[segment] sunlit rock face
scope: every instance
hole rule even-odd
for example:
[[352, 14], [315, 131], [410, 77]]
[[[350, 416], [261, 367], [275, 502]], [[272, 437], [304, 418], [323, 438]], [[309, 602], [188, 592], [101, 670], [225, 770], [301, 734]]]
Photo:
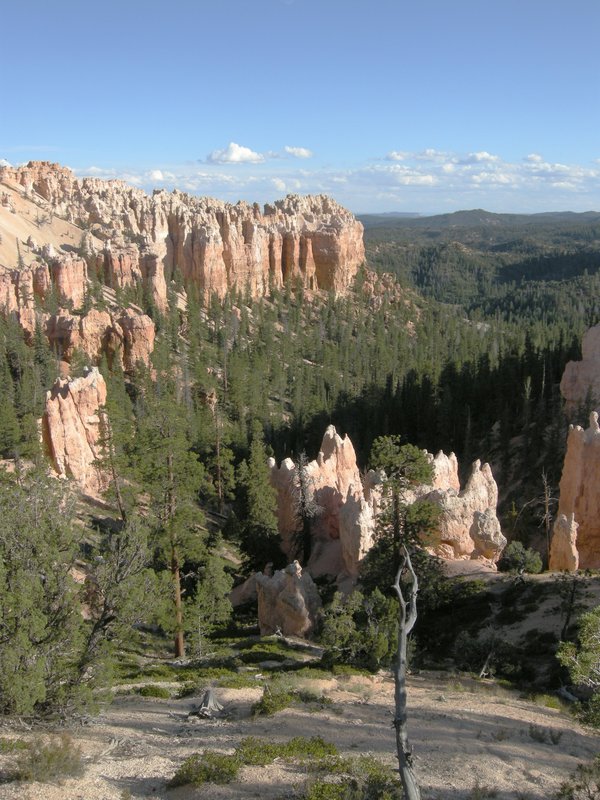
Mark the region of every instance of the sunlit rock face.
[[567, 441], [567, 446], [560, 485], [559, 507], [552, 540], [550, 563], [550, 568], [555, 570], [596, 569], [600, 567], [600, 433], [597, 412], [591, 412], [589, 426], [586, 430], [579, 426], [570, 426]]
[[85, 377], [74, 379], [58, 379], [47, 394], [42, 428], [44, 444], [56, 472], [59, 476], [73, 479], [84, 492], [96, 494], [106, 488], [106, 478], [101, 472], [95, 462], [101, 456], [100, 443], [100, 422], [99, 411], [106, 401], [106, 383], [97, 369], [93, 368]]
[[[328, 426], [318, 456], [305, 467], [309, 487], [318, 512], [311, 523], [312, 549], [307, 568], [313, 576], [328, 575], [335, 576], [342, 587], [352, 586], [358, 578], [362, 560], [373, 545], [377, 519], [382, 510], [383, 501], [381, 489], [385, 476], [372, 470], [362, 478], [357, 464], [355, 452], [349, 437], [340, 437], [333, 426]], [[496, 513], [498, 490], [489, 465], [475, 461], [465, 488], [461, 490], [456, 456], [452, 453], [448, 456], [441, 451], [435, 456], [428, 454], [433, 473], [431, 484], [419, 486], [406, 494], [405, 500], [410, 503], [422, 498], [439, 506], [440, 514], [436, 530], [426, 544], [432, 553], [448, 559], [479, 559], [494, 563], [498, 560], [506, 544]], [[290, 559], [299, 555], [298, 535], [301, 524], [298, 513], [298, 466], [290, 459], [285, 459], [279, 467], [270, 459], [271, 480], [278, 493], [278, 521], [283, 550]]]
[[236, 287], [256, 297], [266, 294], [270, 287], [281, 287], [287, 279], [297, 280], [307, 289], [343, 292], [349, 288], [359, 267], [364, 261], [363, 227], [350, 212], [325, 195], [309, 196], [290, 195], [263, 208], [243, 202], [233, 205], [215, 199], [159, 190], [150, 195], [121, 181], [106, 181], [95, 178], [77, 179], [69, 169], [47, 162], [31, 162], [23, 167], [0, 167], [0, 180], [22, 187], [30, 194], [44, 199], [55, 213], [93, 232], [106, 246], [99, 263], [109, 286], [121, 288], [141, 279], [150, 288], [157, 306], [163, 310], [167, 301], [167, 283], [177, 271], [209, 297], [214, 293], [221, 297], [230, 289]]

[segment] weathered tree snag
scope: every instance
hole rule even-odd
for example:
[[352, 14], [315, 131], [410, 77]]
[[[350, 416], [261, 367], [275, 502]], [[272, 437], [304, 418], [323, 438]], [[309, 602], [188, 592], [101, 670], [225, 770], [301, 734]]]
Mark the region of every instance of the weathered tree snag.
[[[418, 784], [412, 766], [412, 752], [408, 741], [406, 680], [407, 668], [407, 645], [408, 637], [415, 624], [417, 617], [416, 601], [418, 589], [418, 580], [411, 561], [407, 547], [402, 546], [402, 559], [398, 569], [393, 587], [399, 600], [398, 621], [398, 640], [397, 657], [394, 669], [395, 693], [395, 710], [394, 725], [396, 732], [396, 742], [400, 776], [404, 792], [405, 800], [420, 800], [421, 796]], [[408, 600], [405, 600], [400, 584], [401, 575], [406, 567], [412, 578]]]

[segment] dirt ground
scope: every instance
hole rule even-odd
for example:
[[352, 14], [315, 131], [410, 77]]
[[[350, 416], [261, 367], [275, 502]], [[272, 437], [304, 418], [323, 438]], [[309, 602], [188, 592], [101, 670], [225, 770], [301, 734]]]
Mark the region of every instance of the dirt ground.
[[[66, 780], [62, 785], [33, 783], [0, 785], [1, 800], [120, 800], [125, 797], [179, 800], [199, 798], [262, 798], [266, 800], [297, 797], [307, 777], [298, 768], [279, 762], [267, 767], [243, 767], [239, 781], [225, 786], [182, 787], [168, 790], [165, 785], [185, 758], [205, 748], [230, 753], [243, 737], [251, 735], [281, 742], [293, 737], [318, 735], [335, 744], [343, 755], [372, 754], [393, 765], [394, 739], [392, 725], [393, 684], [390, 676], [355, 677], [305, 682], [307, 686], [330, 697], [334, 704], [316, 712], [302, 706], [286, 709], [271, 717], [251, 718], [250, 707], [261, 696], [261, 689], [217, 689], [217, 697], [224, 706], [225, 718], [210, 721], [187, 715], [199, 704], [200, 697], [166, 700], [129, 695], [120, 696], [98, 717], [71, 732], [87, 759], [84, 777]], [[409, 687], [410, 735], [424, 800], [457, 800], [467, 797], [476, 784], [496, 789], [499, 800], [546, 800], [579, 763], [591, 760], [600, 750], [600, 737], [564, 713], [538, 705], [493, 684], [432, 673], [412, 676]], [[1, 735], [27, 739], [36, 734], [21, 727], [16, 721], [0, 730]], [[0, 756], [0, 768], [9, 764], [10, 756]]]

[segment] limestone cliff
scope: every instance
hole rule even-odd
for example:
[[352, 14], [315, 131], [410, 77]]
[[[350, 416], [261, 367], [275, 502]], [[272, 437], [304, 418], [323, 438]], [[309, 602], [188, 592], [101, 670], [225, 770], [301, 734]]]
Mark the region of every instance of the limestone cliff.
[[44, 202], [54, 215], [91, 231], [104, 245], [101, 268], [105, 279], [112, 288], [123, 287], [141, 279], [152, 289], [158, 307], [166, 304], [166, 285], [176, 270], [208, 296], [214, 293], [220, 296], [235, 286], [257, 296], [265, 294], [270, 286], [280, 287], [287, 278], [297, 278], [306, 288], [342, 292], [349, 287], [364, 257], [362, 226], [352, 214], [324, 195], [302, 197], [293, 194], [264, 208], [242, 202], [232, 205], [215, 199], [196, 197], [177, 191], [156, 190], [151, 196], [120, 181], [105, 181], [95, 178], [77, 179], [69, 169], [47, 162], [31, 162], [25, 167], [0, 167], [0, 183], [19, 187], [30, 196]]

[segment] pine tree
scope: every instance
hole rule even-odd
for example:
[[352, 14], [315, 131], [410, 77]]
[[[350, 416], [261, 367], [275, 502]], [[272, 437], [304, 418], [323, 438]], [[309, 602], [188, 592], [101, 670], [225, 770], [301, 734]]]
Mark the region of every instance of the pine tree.
[[199, 560], [205, 553], [203, 515], [196, 501], [197, 493], [207, 478], [204, 469], [191, 449], [187, 434], [188, 428], [185, 408], [178, 404], [173, 379], [168, 371], [162, 371], [154, 384], [147, 373], [139, 403], [138, 428], [134, 443], [138, 475], [151, 498], [151, 506], [155, 522], [155, 541], [158, 560], [169, 570], [172, 582], [173, 608], [172, 628], [174, 635], [176, 658], [185, 654], [181, 570], [187, 558]]
[[246, 557], [246, 567], [253, 570], [263, 570], [266, 564], [271, 562], [279, 566], [282, 558], [276, 511], [277, 505], [277, 493], [270, 480], [270, 469], [267, 462], [267, 455], [262, 428], [256, 421], [253, 426], [253, 431], [249, 459], [243, 462], [238, 469], [238, 480], [245, 493], [242, 513], [241, 544]]

